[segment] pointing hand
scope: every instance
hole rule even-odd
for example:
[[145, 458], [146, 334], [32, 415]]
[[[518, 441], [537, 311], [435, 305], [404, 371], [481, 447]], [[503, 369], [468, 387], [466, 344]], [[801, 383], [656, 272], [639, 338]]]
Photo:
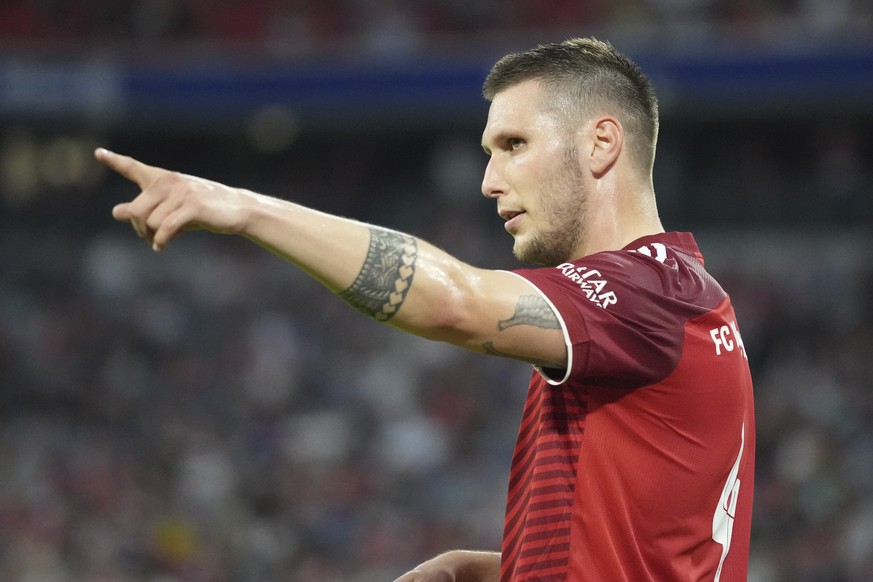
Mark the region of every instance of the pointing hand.
[[246, 206], [256, 198], [250, 191], [229, 187], [219, 183], [147, 165], [133, 158], [113, 153], [100, 147], [95, 152], [95, 157], [102, 163], [139, 186], [141, 193], [131, 201], [119, 204], [112, 209], [114, 219], [124, 222], [130, 222], [137, 234], [152, 244], [154, 250], [160, 251], [173, 239], [186, 230], [202, 229], [222, 233], [239, 233], [244, 227]]

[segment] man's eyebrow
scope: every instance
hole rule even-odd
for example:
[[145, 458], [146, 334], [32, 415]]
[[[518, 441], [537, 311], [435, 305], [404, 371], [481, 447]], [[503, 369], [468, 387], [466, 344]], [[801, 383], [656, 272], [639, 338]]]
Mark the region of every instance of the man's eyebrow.
[[491, 155], [491, 148], [485, 142], [489, 142], [497, 144], [501, 144], [506, 142], [511, 138], [516, 136], [516, 134], [512, 132], [504, 130], [500, 130], [492, 136], [487, 140], [483, 139], [481, 146], [487, 155]]

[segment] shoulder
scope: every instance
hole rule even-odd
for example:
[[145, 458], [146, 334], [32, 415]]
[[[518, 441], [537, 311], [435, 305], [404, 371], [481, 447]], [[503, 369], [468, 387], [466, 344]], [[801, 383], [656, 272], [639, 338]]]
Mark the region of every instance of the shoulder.
[[641, 238], [622, 249], [597, 253], [552, 267], [517, 271], [548, 299], [566, 332], [569, 365], [562, 381], [572, 378], [594, 380], [604, 385], [632, 387], [649, 384], [666, 376], [676, 365], [682, 353], [685, 323], [706, 313], [721, 303], [727, 295], [703, 267], [703, 260], [692, 238], [667, 234]]
[[685, 233], [667, 233], [639, 239], [622, 249], [597, 253], [553, 267], [516, 271], [549, 294], [563, 294], [584, 299], [599, 308], [622, 311], [638, 307], [641, 300], [648, 304], [678, 303], [709, 310], [725, 298], [725, 292], [704, 268], [702, 256], [690, 236]]

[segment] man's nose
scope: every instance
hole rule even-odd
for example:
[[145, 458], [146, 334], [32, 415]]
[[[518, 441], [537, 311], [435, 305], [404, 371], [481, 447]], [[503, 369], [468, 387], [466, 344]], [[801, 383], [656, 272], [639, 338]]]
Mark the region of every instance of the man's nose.
[[496, 198], [502, 194], [506, 193], [507, 187], [505, 182], [502, 178], [495, 165], [492, 157], [489, 161], [484, 174], [481, 189], [483, 195], [488, 198]]

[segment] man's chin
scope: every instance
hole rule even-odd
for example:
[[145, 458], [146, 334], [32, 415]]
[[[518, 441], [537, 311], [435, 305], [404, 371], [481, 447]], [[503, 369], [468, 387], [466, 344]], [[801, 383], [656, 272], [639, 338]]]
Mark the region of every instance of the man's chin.
[[550, 238], [544, 240], [541, 238], [529, 238], [525, 239], [516, 237], [513, 248], [513, 254], [519, 261], [539, 266], [548, 267], [553, 267], [568, 261], [573, 249], [567, 245], [545, 244], [548, 242], [555, 242]]
[[513, 253], [517, 260], [521, 262], [544, 267], [556, 266], [562, 262], [562, 259], [555, 259], [542, 249], [532, 248], [530, 246], [520, 245], [516, 243], [513, 248]]
[[534, 259], [529, 251], [528, 246], [522, 243], [516, 237], [513, 247], [513, 253], [515, 258], [521, 262], [535, 264]]

